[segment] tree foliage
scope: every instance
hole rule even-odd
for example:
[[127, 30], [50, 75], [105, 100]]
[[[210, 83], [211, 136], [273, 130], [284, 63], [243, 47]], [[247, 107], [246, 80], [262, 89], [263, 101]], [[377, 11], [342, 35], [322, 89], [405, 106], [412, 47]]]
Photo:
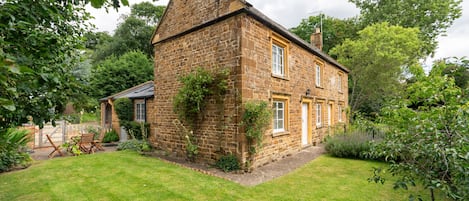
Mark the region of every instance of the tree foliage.
[[460, 88], [464, 90], [466, 90], [465, 95], [469, 95], [467, 90], [469, 89], [469, 61], [467, 58], [463, 57], [464, 58], [452, 58], [444, 59], [443, 62], [445, 63], [446, 67], [442, 72], [443, 75], [446, 75], [451, 77], [455, 80], [455, 84]]
[[96, 49], [93, 58], [95, 63], [103, 60], [112, 55], [116, 56], [120, 56], [130, 51], [140, 51], [146, 54], [149, 58], [153, 56], [153, 48], [150, 43], [150, 39], [153, 33], [156, 23], [158, 23], [164, 12], [165, 6], [156, 6], [148, 2], [143, 2], [138, 4], [133, 5], [131, 9], [131, 14], [128, 16], [124, 16], [124, 21], [119, 24], [111, 40], [105, 40], [96, 45]]
[[27, 115], [32, 116], [35, 123], [41, 125], [45, 122], [55, 119], [56, 115], [69, 99], [70, 94], [79, 94], [79, 84], [74, 76], [70, 73], [71, 69], [79, 60], [75, 50], [82, 47], [81, 35], [87, 28], [86, 20], [90, 17], [84, 10], [85, 1], [54, 1], [50, 0], [36, 1], [31, 0], [17, 1], [8, 0], [1, 3], [0, 10], [0, 55], [1, 62], [0, 67], [2, 74], [0, 78], [0, 96], [1, 105], [0, 110], [0, 129], [25, 122]]
[[390, 132], [382, 143], [374, 150], [374, 154], [387, 158], [390, 162], [390, 172], [400, 177], [394, 186], [405, 188], [416, 183], [421, 183], [426, 188], [430, 190], [433, 199], [433, 190], [439, 189], [452, 199], [461, 200], [469, 200], [469, 104], [468, 99], [462, 96], [462, 90], [455, 85], [454, 79], [441, 75], [446, 66], [444, 62], [439, 62], [432, 70], [428, 76], [424, 74], [422, 69], [412, 71], [416, 81], [408, 85], [403, 95], [394, 99], [383, 111], [383, 122], [390, 126]]
[[153, 63], [144, 53], [136, 51], [131, 51], [119, 57], [112, 56], [102, 62], [93, 69], [90, 80], [91, 96], [97, 99], [105, 97], [124, 90], [150, 80], [153, 80]]
[[437, 47], [437, 38], [440, 34], [445, 33], [446, 29], [450, 27], [455, 20], [461, 16], [462, 12], [461, 4], [462, 0], [387, 0], [379, 0], [375, 1], [365, 0], [349, 0], [353, 3], [361, 10], [361, 22], [365, 25], [370, 25], [375, 23], [386, 22], [390, 23], [392, 25], [397, 25], [408, 28], [418, 28], [420, 31], [419, 37], [425, 43], [422, 47], [423, 52], [426, 55], [432, 54]]
[[357, 18], [341, 19], [336, 18], [322, 14], [317, 16], [311, 16], [306, 19], [302, 19], [301, 23], [296, 27], [290, 29], [291, 32], [294, 33], [307, 42], [311, 42], [310, 39], [311, 34], [315, 32], [315, 28], [320, 28], [321, 18], [322, 16], [323, 30], [321, 30], [323, 34], [323, 51], [327, 53], [334, 47], [342, 43], [346, 39], [353, 39], [357, 37], [357, 33], [360, 29]]
[[358, 110], [369, 112], [378, 112], [386, 98], [394, 96], [399, 90], [403, 70], [416, 63], [421, 56], [419, 52], [421, 42], [418, 37], [418, 30], [414, 28], [405, 28], [398, 26], [393, 26], [386, 23], [380, 23], [368, 27], [358, 33], [358, 38], [355, 40], [346, 39], [343, 44], [337, 46], [331, 50], [331, 54], [337, 55], [339, 62], [351, 69], [349, 80], [349, 103], [352, 113]]

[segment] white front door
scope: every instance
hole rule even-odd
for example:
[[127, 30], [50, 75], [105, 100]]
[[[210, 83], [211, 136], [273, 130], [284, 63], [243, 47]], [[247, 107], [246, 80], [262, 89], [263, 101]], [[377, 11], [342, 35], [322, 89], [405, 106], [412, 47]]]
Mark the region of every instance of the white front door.
[[331, 117], [332, 119], [332, 113], [331, 115], [332, 110], [331, 112], [332, 108], [332, 106], [330, 103], [328, 106], [328, 126], [331, 126], [332, 122]]
[[308, 124], [308, 105], [307, 103], [303, 103], [302, 106], [302, 139], [301, 137], [302, 144], [303, 146], [308, 144], [308, 129], [309, 131]]

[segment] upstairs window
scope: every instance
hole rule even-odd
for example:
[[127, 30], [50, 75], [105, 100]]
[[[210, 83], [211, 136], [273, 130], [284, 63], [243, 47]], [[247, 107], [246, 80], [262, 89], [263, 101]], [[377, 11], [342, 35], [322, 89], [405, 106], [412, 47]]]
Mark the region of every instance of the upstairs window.
[[337, 84], [339, 93], [340, 92], [342, 92], [342, 83], [343, 75], [344, 74], [340, 73], [338, 75], [338, 81]]
[[279, 46], [276, 44], [272, 44], [272, 74], [278, 76], [284, 77], [285, 75], [285, 64], [284, 60], [285, 56], [285, 52], [284, 48]]
[[288, 64], [287, 60], [288, 56], [288, 42], [284, 39], [279, 36], [272, 34], [271, 38], [271, 42], [272, 70], [272, 75], [276, 77], [285, 78], [289, 77], [288, 76]]
[[319, 62], [315, 62], [315, 81], [316, 87], [322, 87], [322, 76], [324, 69], [323, 64]]

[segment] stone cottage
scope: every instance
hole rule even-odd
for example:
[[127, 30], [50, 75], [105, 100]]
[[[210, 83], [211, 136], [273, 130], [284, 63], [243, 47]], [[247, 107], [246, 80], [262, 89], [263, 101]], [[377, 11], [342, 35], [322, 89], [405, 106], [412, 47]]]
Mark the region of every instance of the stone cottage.
[[[178, 78], [189, 73], [199, 66], [213, 72], [223, 68], [229, 69], [228, 90], [220, 110], [213, 99], [207, 100], [208, 104], [204, 114], [204, 120], [196, 134], [199, 151], [198, 160], [212, 163], [223, 154], [230, 153], [235, 154], [241, 163], [247, 162], [248, 153], [244, 129], [240, 124], [244, 103], [251, 100], [260, 100], [269, 102], [273, 112], [272, 125], [265, 134], [260, 151], [256, 154], [253, 167], [257, 167], [279, 159], [321, 142], [325, 135], [335, 126], [345, 124], [348, 93], [347, 89], [348, 69], [323, 52], [319, 48], [307, 43], [264, 15], [247, 2], [242, 0], [170, 0], [163, 16], [153, 35], [152, 42], [155, 52], [154, 107], [151, 112], [154, 117], [150, 123], [152, 135], [151, 140], [156, 147], [169, 151], [180, 153], [184, 151], [185, 141], [178, 135], [176, 126], [172, 122], [178, 117], [173, 111], [173, 99], [181, 85]], [[313, 39], [321, 39], [314, 34]]]
[[153, 116], [148, 114], [151, 112], [150, 108], [153, 108], [154, 86], [154, 81], [148, 81], [112, 95], [100, 99], [101, 117], [101, 127], [105, 130], [114, 130], [118, 133], [120, 141], [125, 141], [127, 138], [127, 134], [120, 126], [119, 119], [114, 109], [114, 101], [120, 98], [128, 98], [132, 100], [133, 106], [133, 120], [137, 122], [151, 122]]

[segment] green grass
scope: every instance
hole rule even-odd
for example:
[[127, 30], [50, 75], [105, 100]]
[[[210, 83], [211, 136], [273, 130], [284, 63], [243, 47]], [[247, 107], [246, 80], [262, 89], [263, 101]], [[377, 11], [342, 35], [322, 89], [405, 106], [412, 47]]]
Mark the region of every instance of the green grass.
[[[368, 183], [367, 179], [371, 174], [372, 167], [381, 166], [385, 164], [374, 162], [335, 158], [327, 156], [322, 156], [299, 169], [284, 176], [254, 187], [245, 187], [229, 181], [197, 172], [153, 158], [141, 156], [136, 153], [124, 151], [55, 159], [35, 162], [29, 169], [13, 172], [0, 174], [0, 200], [407, 200], [409, 191], [394, 191], [390, 182], [384, 185]], [[423, 198], [428, 200], [428, 196]]]

